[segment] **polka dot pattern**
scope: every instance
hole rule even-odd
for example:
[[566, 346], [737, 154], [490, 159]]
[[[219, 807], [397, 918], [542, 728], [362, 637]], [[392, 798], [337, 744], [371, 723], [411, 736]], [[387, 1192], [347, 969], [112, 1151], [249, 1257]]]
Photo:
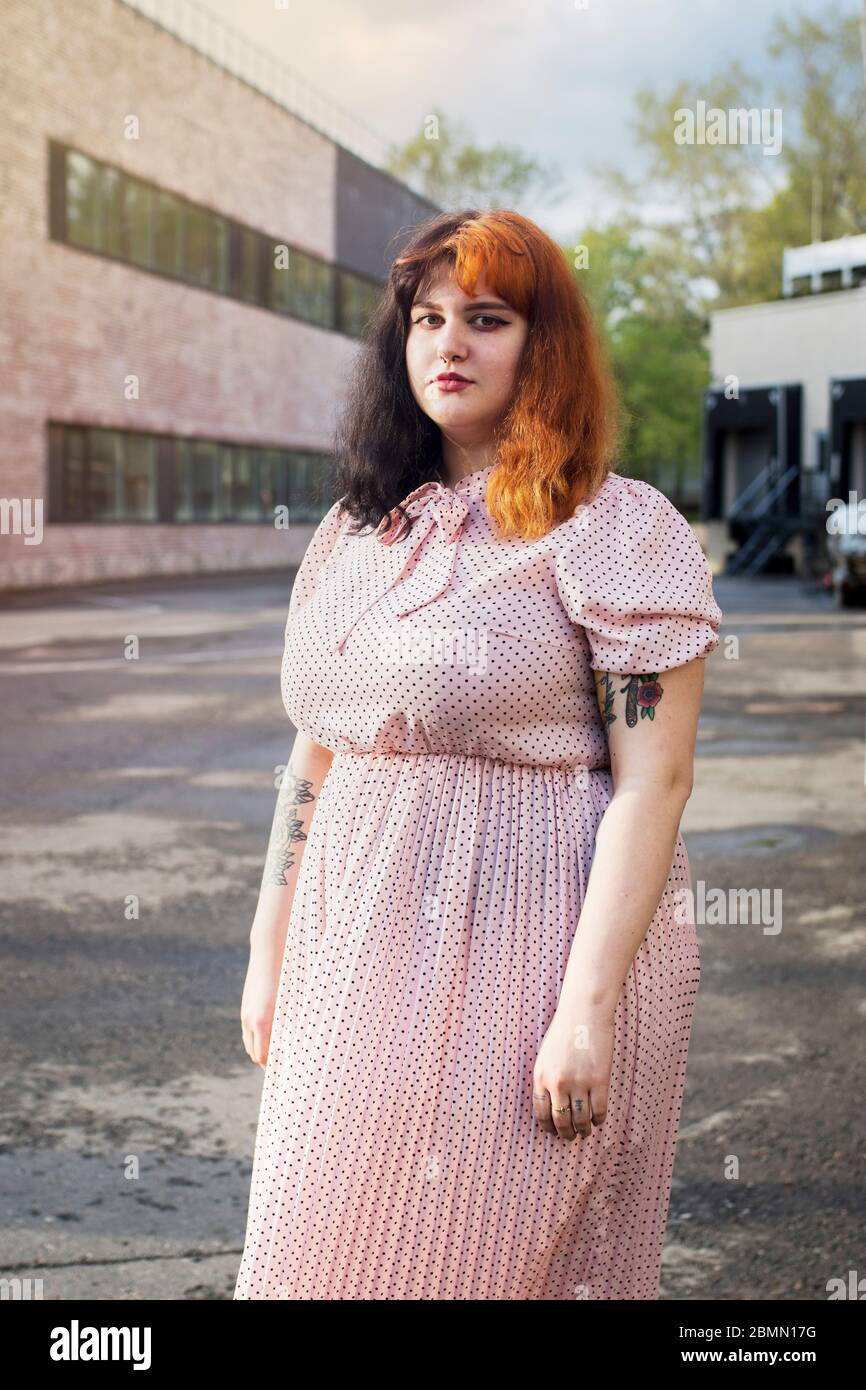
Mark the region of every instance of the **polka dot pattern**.
[[601, 820], [613, 791], [604, 730], [595, 702], [591, 667], [631, 673], [667, 670], [715, 649], [720, 619], [707, 564], [692, 530], [662, 494], [648, 484], [611, 474], [593, 503], [537, 541], [497, 540], [483, 501], [490, 467], [449, 488], [425, 484], [411, 532], [402, 538], [350, 537], [336, 503], [320, 524], [296, 576], [289, 606], [282, 677], [283, 702], [293, 723], [335, 753], [320, 794], [301, 864], [282, 965], [256, 1135], [245, 1243], [234, 1295], [235, 1299], [494, 1300], [653, 1299], [657, 1294], [699, 961], [694, 922], [683, 922], [677, 891], [692, 884], [685, 847], [679, 835], [665, 892], [619, 993], [608, 1117], [587, 1139], [568, 1143], [539, 1129], [531, 1109], [532, 1071], [559, 997]]

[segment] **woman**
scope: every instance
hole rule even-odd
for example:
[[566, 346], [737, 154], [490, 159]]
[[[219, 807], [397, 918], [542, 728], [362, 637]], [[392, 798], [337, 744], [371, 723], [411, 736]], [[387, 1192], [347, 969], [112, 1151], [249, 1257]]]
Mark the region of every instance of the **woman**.
[[720, 619], [706, 559], [688, 523], [655, 487], [614, 474], [616, 399], [585, 300], [559, 247], [517, 213], [464, 211], [425, 222], [392, 266], [387, 292], [367, 334], [339, 442], [338, 495], [307, 548], [290, 598], [282, 673], [283, 702], [298, 733], [279, 795], [241, 1010], [246, 1051], [265, 1069], [238, 1299], [645, 1299], [656, 1298], [699, 961], [695, 927], [678, 908], [691, 877], [679, 825], [690, 787], [705, 657], [717, 646]]

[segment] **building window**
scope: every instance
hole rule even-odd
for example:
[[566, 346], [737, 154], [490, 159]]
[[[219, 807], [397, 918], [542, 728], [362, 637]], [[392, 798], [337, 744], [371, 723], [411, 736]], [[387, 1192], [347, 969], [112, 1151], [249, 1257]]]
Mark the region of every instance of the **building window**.
[[60, 501], [64, 515], [71, 520], [79, 520], [86, 517], [84, 464], [85, 456], [85, 432], [78, 429], [69, 429], [66, 433], [61, 484], [62, 490]]
[[177, 440], [175, 444], [174, 457], [174, 492], [175, 500], [173, 520], [178, 521], [214, 522], [222, 519], [220, 508], [220, 475], [218, 467], [219, 446], [213, 443], [202, 441]]
[[102, 232], [104, 240], [104, 249], [109, 256], [122, 257], [126, 255], [125, 236], [124, 198], [126, 185], [123, 177], [116, 169], [105, 168], [101, 171], [100, 186], [100, 194], [102, 205]]
[[153, 264], [152, 234], [153, 218], [153, 191], [149, 186], [136, 179], [128, 178], [126, 182], [124, 210], [128, 258], [135, 265], [147, 268]]
[[55, 423], [49, 425], [50, 515], [53, 522], [125, 522], [152, 521], [190, 523], [248, 522], [274, 524], [276, 507], [287, 507], [290, 524], [318, 523], [331, 505], [324, 494], [330, 455], [309, 451], [183, 438], [112, 429]]
[[[325, 260], [258, 231], [77, 151], [52, 142], [49, 219], [52, 235], [70, 244], [175, 279], [357, 338], [383, 290], [379, 282], [333, 266]], [[276, 250], [288, 245], [288, 257]]]
[[[257, 489], [261, 508], [265, 514], [272, 516], [278, 506], [288, 508], [290, 504], [289, 484], [290, 470], [288, 452], [276, 449], [261, 450], [258, 462]], [[295, 520], [304, 520], [304, 517], [295, 517], [290, 511], [290, 515]]]
[[67, 174], [66, 197], [67, 237], [72, 244], [96, 251], [104, 251], [102, 181], [100, 167], [85, 156], [68, 150], [66, 165]]
[[156, 441], [154, 437], [138, 434], [122, 434], [121, 503], [122, 515], [127, 519], [151, 520], [157, 517], [156, 488]]
[[326, 327], [335, 327], [334, 310], [333, 267], [300, 251], [289, 249], [288, 256], [277, 244], [269, 247], [270, 263], [270, 284], [269, 305], [278, 311]]
[[183, 228], [183, 206], [173, 194], [160, 190], [154, 190], [152, 205], [153, 225], [152, 258], [150, 268], [170, 277], [182, 278]]
[[239, 282], [238, 293], [240, 298], [253, 304], [262, 304], [264, 300], [261, 284], [260, 268], [261, 256], [261, 240], [255, 232], [245, 227], [239, 227]]
[[228, 289], [228, 230], [226, 220], [191, 205], [187, 205], [184, 218], [185, 234], [185, 244], [184, 267], [185, 277], [193, 283], [225, 293]]
[[64, 457], [62, 497], [71, 519], [101, 521], [136, 520], [156, 520], [156, 446], [153, 437], [100, 428], [89, 428], [83, 430], [73, 429]]
[[382, 287], [349, 271], [341, 270], [338, 273], [338, 317], [344, 332], [352, 336], [360, 337], [379, 302], [382, 294]]
[[320, 521], [331, 504], [323, 496], [325, 477], [319, 456], [314, 453], [294, 451], [289, 480], [289, 489], [287, 501], [290, 519], [300, 524]]
[[259, 461], [257, 456], [260, 451], [246, 447], [241, 446], [225, 450], [224, 475], [227, 479], [230, 515], [242, 521], [258, 521], [265, 512], [259, 488]]

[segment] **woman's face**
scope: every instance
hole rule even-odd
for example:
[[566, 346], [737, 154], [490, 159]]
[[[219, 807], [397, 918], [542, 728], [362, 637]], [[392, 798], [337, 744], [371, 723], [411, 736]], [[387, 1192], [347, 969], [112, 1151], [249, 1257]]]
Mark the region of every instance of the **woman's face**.
[[[528, 332], [528, 320], [498, 296], [481, 276], [471, 297], [464, 294], [447, 270], [419, 291], [411, 310], [406, 347], [406, 365], [411, 389], [418, 406], [452, 439], [463, 445], [484, 442], [512, 404], [518, 365]], [[445, 372], [455, 372], [470, 384], [453, 386], [436, 379]]]

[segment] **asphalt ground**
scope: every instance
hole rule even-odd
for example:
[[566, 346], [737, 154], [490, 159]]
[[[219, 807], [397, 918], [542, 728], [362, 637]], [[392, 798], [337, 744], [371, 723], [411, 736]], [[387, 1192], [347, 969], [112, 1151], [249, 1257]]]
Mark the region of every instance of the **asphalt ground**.
[[[279, 667], [291, 576], [258, 574], [165, 579], [6, 595], [0, 602], [0, 698], [3, 710], [0, 791], [0, 937], [2, 941], [1, 1276], [41, 1279], [44, 1299], [231, 1299], [241, 1252], [262, 1073], [243, 1052], [238, 1015], [248, 944], [275, 798], [275, 769], [287, 760], [293, 734], [280, 702]], [[724, 901], [722, 921], [699, 920], [702, 965], [663, 1267], [663, 1299], [827, 1300], [829, 1280], [866, 1275], [864, 1144], [864, 841], [866, 610], [835, 611], [828, 596], [794, 578], [716, 579], [715, 594], [725, 613], [722, 644], [708, 661], [694, 790], [682, 822], [696, 886]], [[754, 889], [759, 920], [732, 902]], [[135, 635], [140, 659], [123, 659], [124, 641]]]

